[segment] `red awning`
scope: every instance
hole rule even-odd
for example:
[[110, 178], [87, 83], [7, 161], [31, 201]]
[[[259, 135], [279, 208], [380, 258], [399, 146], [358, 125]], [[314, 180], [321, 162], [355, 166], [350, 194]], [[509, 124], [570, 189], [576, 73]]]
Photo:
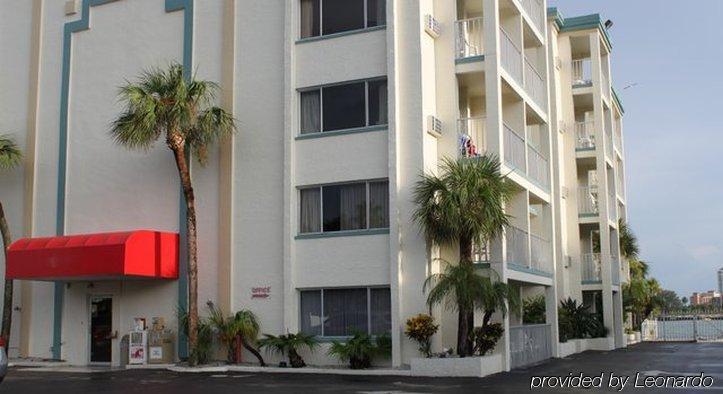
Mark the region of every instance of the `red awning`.
[[179, 234], [145, 230], [138, 231], [21, 239], [13, 243], [8, 250], [7, 256], [6, 277], [13, 279], [42, 280], [85, 280], [142, 278], [176, 279], [178, 275]]

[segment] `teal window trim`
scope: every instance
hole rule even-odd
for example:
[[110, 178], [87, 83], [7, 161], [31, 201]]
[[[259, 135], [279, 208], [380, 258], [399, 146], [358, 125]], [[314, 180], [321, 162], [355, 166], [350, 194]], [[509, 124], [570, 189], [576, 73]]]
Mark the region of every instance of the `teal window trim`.
[[317, 233], [304, 233], [296, 235], [294, 239], [300, 240], [309, 239], [332, 238], [338, 237], [357, 236], [377, 235], [386, 234], [390, 234], [390, 228], [379, 228], [377, 229], [346, 230], [337, 231], [333, 231]]
[[592, 87], [593, 85], [592, 81], [590, 81], [586, 82], [577, 84], [573, 84], [573, 88], [583, 88]]
[[599, 215], [599, 213], [580, 213], [577, 215], [581, 218], [591, 218], [598, 217]]
[[583, 285], [589, 285], [602, 284], [602, 281], [600, 280], [582, 280], [581, 283]]
[[377, 26], [369, 27], [364, 28], [351, 30], [329, 34], [303, 38], [298, 39], [295, 44], [302, 44], [336, 38], [370, 32], [381, 30], [385, 30], [387, 26], [385, 25], [381, 25]]
[[596, 147], [587, 147], [585, 148], [575, 148], [576, 152], [584, 152], [595, 151], [596, 149]]
[[352, 80], [348, 80], [323, 84], [314, 85], [297, 88], [297, 92], [303, 92], [315, 90], [327, 87], [339, 86], [358, 83], [365, 82], [370, 82], [383, 80], [387, 80], [387, 75], [378, 76], [366, 78], [361, 78]]
[[539, 276], [547, 277], [548, 278], [552, 278], [553, 274], [548, 272], [539, 270], [532, 268], [523, 266], [513, 263], [508, 262], [507, 265], [508, 269], [510, 269], [519, 272], [527, 273]]
[[369, 132], [380, 131], [384, 131], [388, 130], [388, 123], [383, 125], [377, 125], [369, 126], [347, 129], [338, 130], [323, 132], [316, 132], [298, 135], [295, 139], [298, 140], [314, 139], [317, 138], [330, 137]]
[[485, 60], [485, 55], [479, 55], [477, 56], [472, 56], [463, 58], [459, 58], [455, 60], [456, 65], [457, 64], [465, 64], [470, 63], [481, 62]]

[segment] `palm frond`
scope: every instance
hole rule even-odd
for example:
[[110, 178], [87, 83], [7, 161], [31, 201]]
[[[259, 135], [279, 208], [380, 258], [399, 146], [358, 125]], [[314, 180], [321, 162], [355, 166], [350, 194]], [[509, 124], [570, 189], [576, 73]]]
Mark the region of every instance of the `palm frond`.
[[0, 135], [0, 169], [10, 169], [20, 165], [22, 161], [22, 154], [20, 150], [16, 144], [13, 139], [8, 136], [4, 135]]
[[619, 236], [620, 254], [627, 259], [637, 259], [640, 251], [637, 238], [630, 228], [628, 224], [621, 218], [618, 223], [619, 231]]

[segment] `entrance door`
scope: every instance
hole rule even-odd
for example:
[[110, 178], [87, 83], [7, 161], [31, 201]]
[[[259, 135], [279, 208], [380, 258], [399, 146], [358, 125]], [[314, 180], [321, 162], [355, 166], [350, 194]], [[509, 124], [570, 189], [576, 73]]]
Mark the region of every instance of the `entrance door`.
[[90, 313], [90, 362], [95, 363], [111, 363], [112, 336], [112, 298], [105, 296], [103, 297], [95, 296], [91, 298]]

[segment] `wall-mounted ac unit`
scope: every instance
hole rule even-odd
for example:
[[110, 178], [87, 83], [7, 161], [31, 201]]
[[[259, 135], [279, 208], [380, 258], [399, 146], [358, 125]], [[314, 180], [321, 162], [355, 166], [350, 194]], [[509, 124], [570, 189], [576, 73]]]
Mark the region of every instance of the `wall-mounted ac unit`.
[[442, 124], [441, 120], [432, 115], [427, 115], [427, 124], [426, 131], [431, 135], [437, 138], [441, 137], [442, 133]]
[[67, 0], [65, 3], [65, 15], [71, 15], [76, 14], [79, 10], [78, 8], [79, 4], [79, 0]]
[[438, 21], [430, 14], [425, 14], [424, 20], [425, 32], [433, 38], [438, 38], [441, 33], [441, 27]]

